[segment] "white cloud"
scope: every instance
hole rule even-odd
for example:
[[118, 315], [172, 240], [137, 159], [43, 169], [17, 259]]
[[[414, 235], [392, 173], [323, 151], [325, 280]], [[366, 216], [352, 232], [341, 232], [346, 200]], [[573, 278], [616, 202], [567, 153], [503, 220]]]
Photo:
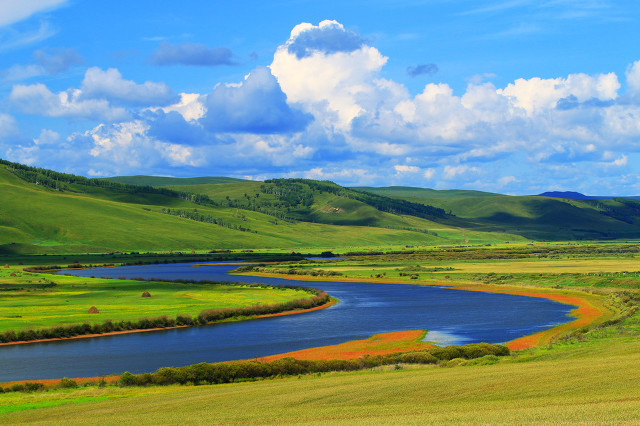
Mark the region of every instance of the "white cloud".
[[498, 185], [501, 187], [507, 186], [507, 185], [520, 181], [514, 176], [504, 176], [498, 179]]
[[364, 45], [353, 51], [329, 51], [315, 50], [307, 56], [299, 58], [296, 54], [289, 51], [289, 47], [306, 32], [320, 29], [332, 21], [325, 21], [318, 26], [307, 24], [300, 24], [294, 28], [288, 41], [277, 49], [270, 68], [290, 102], [303, 104], [304, 110], [315, 114], [317, 119], [324, 115], [325, 108], [335, 113], [338, 120], [332, 121], [330, 116], [325, 116], [328, 125], [336, 125], [346, 129], [352, 119], [363, 110], [358, 101], [360, 97], [369, 95], [376, 85], [376, 76], [387, 60], [376, 48]]
[[141, 84], [138, 84], [132, 81], [123, 79], [121, 74], [116, 68], [110, 68], [105, 71], [97, 67], [91, 67], [86, 72], [81, 86], [82, 96], [84, 98], [93, 99], [97, 98], [106, 99], [112, 102], [118, 102], [130, 105], [150, 106], [153, 105], [167, 105], [176, 102], [178, 99], [166, 84], [148, 81]]
[[[173, 111], [177, 112], [183, 116], [186, 121], [195, 121], [203, 117], [207, 111], [201, 99], [202, 95], [198, 94], [184, 93], [180, 93], [180, 100], [178, 103], [161, 108], [166, 113]], [[155, 110], [155, 107], [150, 109]]]
[[510, 83], [506, 88], [498, 90], [498, 93], [511, 99], [515, 105], [524, 109], [529, 114], [538, 114], [554, 108], [559, 100], [572, 96], [576, 98], [578, 102], [583, 102], [594, 98], [600, 100], [613, 100], [618, 96], [617, 92], [620, 87], [616, 73], [609, 73], [592, 76], [584, 74], [571, 74], [567, 78], [543, 79], [536, 77], [529, 79], [517, 79], [514, 83]]
[[436, 170], [433, 168], [429, 168], [425, 170], [423, 175], [424, 177], [425, 178], [429, 180], [433, 178], [436, 174]]
[[638, 60], [628, 66], [625, 74], [627, 83], [627, 93], [634, 97], [636, 96], [640, 97], [640, 60]]
[[52, 145], [57, 143], [60, 139], [60, 134], [52, 130], [46, 129], [42, 129], [40, 134], [38, 138], [34, 138], [34, 143], [41, 146], [44, 145]]
[[416, 166], [402, 165], [395, 165], [394, 168], [398, 173], [415, 173], [420, 171], [420, 168]]
[[17, 133], [18, 129], [16, 121], [13, 117], [7, 114], [0, 113], [0, 138], [6, 136]]
[[0, 27], [12, 24], [28, 18], [34, 14], [51, 10], [58, 8], [66, 4], [68, 0], [0, 0]]
[[443, 176], [447, 180], [453, 179], [462, 175], [471, 174], [476, 174], [481, 172], [481, 169], [471, 166], [466, 165], [450, 166], [448, 165], [444, 167]]
[[72, 89], [56, 93], [51, 92], [45, 85], [39, 83], [31, 85], [14, 85], [10, 95], [10, 100], [23, 112], [31, 114], [38, 114], [51, 117], [66, 117], [104, 120], [110, 121], [128, 118], [129, 114], [121, 107], [112, 107], [105, 99], [80, 99], [81, 91], [77, 89]]

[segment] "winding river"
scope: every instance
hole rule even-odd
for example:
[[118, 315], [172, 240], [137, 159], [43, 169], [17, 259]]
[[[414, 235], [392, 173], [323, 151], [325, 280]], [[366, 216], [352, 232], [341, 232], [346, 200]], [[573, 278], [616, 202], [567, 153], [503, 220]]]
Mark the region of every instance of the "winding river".
[[233, 265], [193, 266], [189, 264], [169, 264], [120, 267], [70, 271], [65, 272], [80, 276], [133, 277], [251, 282], [280, 285], [303, 285], [321, 289], [341, 300], [338, 304], [326, 309], [301, 314], [191, 328], [187, 328], [0, 347], [0, 381], [70, 377], [84, 377], [117, 374], [127, 371], [137, 373], [154, 371], [162, 366], [179, 366], [202, 362], [212, 362], [254, 358], [308, 348], [335, 344], [368, 337], [374, 334], [402, 330], [428, 329], [427, 340], [442, 344], [462, 344], [478, 342], [501, 343], [572, 320], [568, 314], [574, 307], [544, 299], [504, 294], [475, 292], [419, 285], [287, 280], [276, 278], [227, 275], [228, 271], [238, 267]]

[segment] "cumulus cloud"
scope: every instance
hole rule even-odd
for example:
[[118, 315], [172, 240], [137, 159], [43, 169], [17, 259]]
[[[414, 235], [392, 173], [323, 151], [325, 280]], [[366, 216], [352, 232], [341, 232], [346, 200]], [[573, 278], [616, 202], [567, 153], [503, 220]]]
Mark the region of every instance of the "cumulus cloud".
[[[548, 189], [550, 179], [566, 187], [583, 184], [578, 176], [600, 172], [602, 185], [614, 185], [615, 170], [631, 170], [640, 158], [640, 61], [631, 64], [625, 73], [627, 90], [623, 93], [616, 73], [574, 74], [552, 78], [518, 79], [502, 88], [480, 78], [470, 79], [467, 88], [457, 93], [445, 82], [427, 84], [414, 95], [403, 84], [383, 77], [382, 70], [388, 59], [365, 39], [332, 20], [317, 24], [296, 25], [287, 41], [277, 48], [269, 68], [256, 68], [239, 83], [218, 84], [209, 94], [183, 93], [178, 97], [161, 83], [138, 83], [124, 79], [117, 70], [91, 69], [80, 88], [54, 93], [42, 85], [14, 86], [10, 99], [21, 111], [61, 117], [101, 118], [106, 124], [75, 136], [69, 143], [77, 153], [81, 147], [92, 152], [90, 166], [93, 172], [127, 170], [150, 173], [159, 168], [188, 167], [208, 173], [215, 166], [217, 173], [268, 177], [279, 175], [328, 179], [351, 184], [388, 184], [390, 170], [395, 184], [477, 189], [506, 188], [523, 193], [537, 193]], [[52, 134], [44, 133], [34, 138], [36, 148], [46, 150], [44, 141]], [[49, 146], [67, 143], [60, 139]], [[108, 124], [117, 119], [125, 122]]]
[[253, 70], [241, 84], [220, 84], [207, 96], [205, 104], [208, 113], [200, 120], [208, 130], [215, 132], [246, 133], [266, 134], [273, 133], [289, 133], [303, 130], [311, 120], [311, 116], [291, 107], [287, 102], [287, 98], [277, 81], [268, 68], [260, 67]]
[[[299, 103], [305, 111], [310, 112], [327, 126], [335, 126], [348, 127], [350, 123], [362, 110], [359, 98], [367, 98], [375, 92], [374, 88], [383, 82], [378, 82], [378, 73], [387, 60], [377, 49], [361, 43], [352, 45], [356, 49], [317, 48], [305, 50], [305, 55], [297, 55], [297, 48], [290, 51], [289, 47], [298, 43], [298, 39], [307, 33], [320, 34], [327, 25], [336, 37], [341, 33], [347, 40], [352, 38], [346, 30], [331, 21], [324, 21], [320, 25], [300, 24], [292, 30], [290, 38], [277, 49], [270, 68], [290, 102]], [[371, 101], [378, 102], [381, 98], [376, 98]], [[390, 91], [398, 87], [389, 87]]]
[[64, 117], [110, 121], [125, 120], [131, 117], [132, 111], [124, 107], [148, 107], [156, 105], [173, 105], [181, 99], [164, 83], [147, 82], [139, 84], [129, 80], [125, 80], [117, 69], [109, 69], [104, 71], [96, 67], [92, 67], [86, 71], [80, 89], [72, 88], [57, 93], [53, 92], [43, 84], [39, 83], [30, 85], [14, 85], [9, 98], [15, 106], [23, 112], [31, 114], [37, 114], [52, 117]]
[[105, 99], [113, 103], [137, 106], [168, 105], [177, 102], [179, 99], [165, 83], [152, 82], [148, 81], [141, 84], [138, 84], [130, 80], [123, 79], [121, 74], [116, 68], [111, 68], [104, 70], [97, 67], [91, 67], [86, 72], [81, 87], [81, 97], [87, 99], [94, 99], [96, 98]]
[[407, 70], [408, 75], [412, 77], [416, 77], [422, 75], [433, 75], [439, 71], [438, 65], [431, 63], [426, 63], [408, 67]]
[[108, 101], [101, 99], [82, 99], [82, 92], [77, 89], [71, 89], [57, 93], [53, 93], [42, 83], [30, 85], [14, 85], [10, 95], [10, 100], [23, 112], [30, 114], [37, 114], [52, 117], [62, 117], [104, 120], [111, 121], [129, 118], [129, 114], [124, 108], [111, 106]]
[[149, 136], [161, 141], [171, 142], [175, 144], [194, 145], [201, 145], [206, 143], [210, 143], [210, 137], [199, 124], [187, 121], [183, 115], [176, 111], [171, 111], [165, 112], [160, 110], [155, 112], [154, 117], [148, 121], [149, 126], [148, 131]]
[[164, 66], [169, 65], [208, 66], [231, 65], [236, 64], [233, 58], [233, 52], [229, 49], [224, 47], [210, 48], [206, 45], [186, 42], [179, 44], [171, 44], [163, 41], [151, 55], [149, 59], [152, 64]]
[[289, 53], [294, 55], [299, 59], [313, 55], [316, 51], [328, 54], [339, 52], [351, 52], [359, 49], [365, 44], [365, 40], [360, 37], [357, 33], [345, 29], [343, 25], [334, 20], [324, 20], [317, 26], [307, 23], [300, 24], [295, 27], [292, 32], [292, 38], [287, 45], [287, 49]]
[[180, 102], [161, 108], [166, 113], [173, 111], [177, 112], [182, 115], [185, 120], [190, 121], [198, 120], [204, 116], [206, 109], [201, 98], [206, 98], [196, 93], [180, 93]]
[[506, 88], [498, 90], [498, 93], [511, 99], [515, 106], [521, 107], [529, 114], [541, 113], [556, 106], [561, 99], [573, 98], [577, 102], [584, 102], [593, 99], [604, 101], [613, 100], [617, 98], [620, 86], [616, 73], [610, 73], [591, 76], [584, 74], [571, 74], [567, 78], [543, 79], [536, 77], [528, 80], [524, 79], [517, 79], [514, 83], [510, 83]]

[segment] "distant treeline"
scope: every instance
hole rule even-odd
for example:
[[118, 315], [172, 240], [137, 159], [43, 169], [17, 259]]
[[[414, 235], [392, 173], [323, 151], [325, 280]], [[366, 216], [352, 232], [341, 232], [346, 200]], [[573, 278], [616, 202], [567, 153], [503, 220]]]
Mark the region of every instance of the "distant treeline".
[[210, 215], [205, 215], [201, 214], [195, 209], [192, 211], [181, 209], [162, 208], [162, 213], [200, 222], [209, 223], [228, 228], [234, 230], [238, 230], [244, 232], [257, 233], [257, 231], [235, 224], [230, 223], [221, 218], [217, 218]]
[[[47, 339], [68, 338], [76, 336], [107, 333], [132, 330], [139, 330], [180, 326], [199, 326], [236, 318], [249, 317], [273, 314], [301, 309], [309, 309], [323, 305], [330, 301], [330, 297], [326, 292], [309, 287], [295, 286], [272, 286], [261, 284], [242, 284], [242, 286], [276, 289], [288, 289], [301, 290], [314, 295], [308, 298], [281, 303], [233, 308], [213, 309], [205, 310], [194, 316], [183, 314], [179, 314], [174, 318], [163, 316], [152, 318], [143, 318], [131, 321], [117, 321], [107, 320], [100, 324], [94, 324], [84, 323], [38, 329], [29, 329], [17, 331], [10, 330], [0, 333], [0, 343], [4, 343]], [[234, 285], [233, 283], [227, 283], [207, 281], [187, 281], [182, 280], [179, 282]], [[146, 281], [162, 281], [169, 282], [168, 280], [151, 279]], [[137, 280], [145, 280], [142, 278], [133, 278]]]
[[[108, 189], [117, 192], [131, 194], [153, 194], [162, 195], [174, 198], [178, 198], [196, 203], [214, 206], [218, 205], [206, 195], [190, 193], [149, 186], [142, 186], [126, 184], [103, 179], [93, 179], [75, 175], [57, 172], [48, 169], [31, 167], [19, 163], [15, 163], [0, 159], [0, 164], [8, 166], [9, 170], [22, 180], [54, 189], [60, 191], [70, 190], [76, 192], [80, 190], [79, 186], [102, 188]], [[77, 185], [72, 187], [69, 185]]]
[[167, 367], [159, 369], [155, 373], [133, 374], [126, 372], [120, 376], [119, 384], [123, 386], [136, 386], [182, 384], [219, 384], [272, 378], [295, 375], [340, 371], [353, 371], [376, 367], [403, 363], [422, 364], [434, 364], [455, 359], [465, 360], [486, 357], [508, 356], [510, 352], [506, 346], [481, 343], [462, 346], [435, 347], [420, 351], [372, 356], [364, 356], [357, 359], [345, 360], [336, 359], [324, 360], [299, 360], [292, 358], [284, 358], [269, 362], [252, 361], [236, 362], [203, 363], [177, 368]]

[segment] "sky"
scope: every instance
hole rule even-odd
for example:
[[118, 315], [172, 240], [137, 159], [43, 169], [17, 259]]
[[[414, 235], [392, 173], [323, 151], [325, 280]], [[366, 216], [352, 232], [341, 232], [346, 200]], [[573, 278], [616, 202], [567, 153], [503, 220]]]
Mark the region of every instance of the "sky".
[[565, 189], [592, 195], [640, 195], [640, 2], [633, 0], [384, 0], [324, 1], [288, 0], [227, 2], [184, 0], [180, 2], [57, 0], [0, 0], [0, 159], [91, 177], [127, 175], [192, 176], [226, 176], [259, 180], [278, 177], [297, 177], [332, 181], [347, 186], [410, 186], [440, 189], [469, 189], [518, 195]]

